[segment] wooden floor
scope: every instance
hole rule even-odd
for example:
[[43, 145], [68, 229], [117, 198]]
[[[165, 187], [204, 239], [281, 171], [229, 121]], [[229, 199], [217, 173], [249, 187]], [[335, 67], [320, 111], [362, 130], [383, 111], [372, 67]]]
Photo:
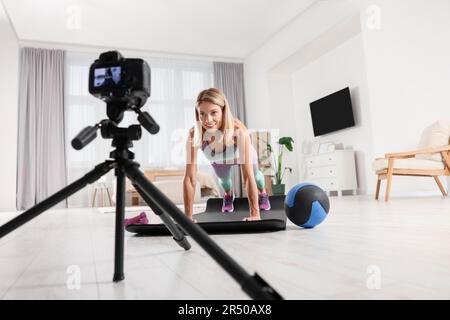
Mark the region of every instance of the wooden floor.
[[[219, 235], [211, 237], [249, 272], [257, 272], [286, 299], [450, 299], [450, 198], [394, 198], [388, 203], [363, 197], [331, 197], [331, 211], [327, 220], [314, 229], [301, 229], [289, 223], [287, 231], [259, 234]], [[234, 280], [192, 240], [192, 250], [186, 252], [175, 244], [170, 237], [143, 238], [126, 233], [125, 281], [118, 283], [112, 283], [113, 262], [114, 214], [102, 212], [96, 209], [70, 209], [48, 211], [19, 229], [0, 240], [0, 298], [5, 299], [248, 299]], [[14, 214], [0, 213], [0, 224], [10, 219]], [[79, 289], [75, 279], [79, 273]], [[137, 212], [126, 212], [129, 217]]]

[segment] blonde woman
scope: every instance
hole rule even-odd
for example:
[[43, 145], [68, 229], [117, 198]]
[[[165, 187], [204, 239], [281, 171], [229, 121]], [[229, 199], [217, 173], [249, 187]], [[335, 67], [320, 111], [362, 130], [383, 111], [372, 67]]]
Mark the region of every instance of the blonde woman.
[[198, 96], [195, 109], [196, 125], [190, 129], [186, 147], [187, 151], [186, 169], [183, 187], [185, 214], [192, 219], [197, 167], [197, 152], [200, 148], [212, 165], [220, 183], [225, 192], [223, 200], [222, 212], [233, 212], [234, 208], [233, 204], [234, 196], [232, 189], [232, 166], [241, 165], [244, 180], [249, 202], [250, 216], [244, 219], [245, 221], [260, 220], [260, 210], [270, 210], [269, 198], [265, 190], [264, 177], [258, 167], [256, 150], [251, 144], [248, 131], [244, 124], [232, 115], [227, 99], [221, 91], [215, 88], [211, 88], [202, 91]]

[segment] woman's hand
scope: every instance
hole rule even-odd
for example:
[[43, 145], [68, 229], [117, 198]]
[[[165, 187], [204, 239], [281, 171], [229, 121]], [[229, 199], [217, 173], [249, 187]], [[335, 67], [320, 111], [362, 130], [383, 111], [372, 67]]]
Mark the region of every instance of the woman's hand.
[[197, 223], [197, 222], [196, 218], [195, 220], [192, 214], [186, 214], [187, 218], [192, 221], [192, 222]]
[[258, 212], [252, 212], [250, 216], [243, 219], [243, 221], [256, 221], [261, 220], [260, 213]]

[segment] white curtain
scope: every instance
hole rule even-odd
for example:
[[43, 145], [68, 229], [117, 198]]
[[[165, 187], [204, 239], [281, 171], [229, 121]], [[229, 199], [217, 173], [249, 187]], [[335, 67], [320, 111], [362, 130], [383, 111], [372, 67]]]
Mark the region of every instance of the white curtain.
[[[17, 181], [17, 210], [27, 209], [42, 201], [61, 189], [66, 185], [66, 163], [64, 129], [64, 115], [65, 111], [64, 100], [64, 62], [65, 52], [61, 50], [51, 50], [36, 48], [21, 48], [20, 53], [20, 83], [18, 120]], [[65, 207], [67, 202], [63, 201], [58, 206]], [[8, 155], [8, 150], [3, 150], [4, 157]]]
[[[147, 61], [151, 69], [151, 95], [146, 104], [142, 109], [150, 113], [160, 126], [160, 132], [156, 135], [151, 135], [143, 128], [142, 139], [134, 143], [133, 151], [143, 170], [151, 168], [183, 168], [185, 164], [185, 143], [189, 128], [193, 126], [195, 121], [194, 113], [195, 99], [200, 91], [213, 86], [213, 62], [172, 59], [139, 56]], [[72, 148], [70, 142], [77, 133], [86, 126], [95, 124], [106, 117], [106, 104], [100, 100], [90, 95], [88, 91], [88, 73], [90, 64], [98, 58], [98, 54], [75, 53], [68, 52], [66, 60], [66, 117], [68, 168], [68, 175], [69, 183], [77, 179], [90, 170], [97, 164], [108, 158], [111, 150], [111, 140], [102, 139], [99, 131], [97, 138], [82, 150], [78, 151]], [[90, 206], [92, 201], [92, 185], [69, 198], [69, 207], [83, 207]], [[121, 127], [137, 124], [137, 116], [134, 112], [126, 111], [124, 120], [120, 123]], [[105, 178], [104, 182], [113, 190], [114, 186], [114, 172], [110, 172]], [[199, 153], [199, 165], [203, 167], [207, 166], [207, 160]]]

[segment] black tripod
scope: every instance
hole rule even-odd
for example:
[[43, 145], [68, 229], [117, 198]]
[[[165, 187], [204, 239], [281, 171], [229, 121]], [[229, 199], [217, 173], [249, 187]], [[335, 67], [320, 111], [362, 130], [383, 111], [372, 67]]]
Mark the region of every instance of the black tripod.
[[[96, 138], [96, 132], [100, 127], [103, 138], [113, 138], [112, 145], [116, 149], [111, 152], [109, 157], [115, 160], [108, 160], [100, 164], [81, 178], [72, 183], [0, 227], [0, 239], [6, 235], [55, 205], [66, 198], [72, 195], [87, 185], [91, 184], [114, 168], [117, 179], [116, 206], [115, 235], [115, 257], [113, 282], [124, 280], [124, 220], [125, 198], [125, 176], [129, 179], [140, 195], [150, 207], [161, 219], [172, 234], [175, 241], [187, 251], [191, 247], [183, 232], [189, 235], [218, 263], [240, 284], [242, 288], [252, 299], [283, 299], [278, 293], [257, 274], [251, 276], [234, 260], [213, 241], [204, 230], [187, 218], [183, 212], [149, 181], [139, 169], [139, 164], [133, 160], [135, 155], [127, 149], [132, 147], [132, 140], [139, 140], [141, 136], [141, 125], [133, 125], [127, 128], [120, 128], [112, 120], [104, 120], [95, 126], [86, 128], [71, 142], [75, 149], [80, 149]], [[159, 128], [150, 115], [137, 109], [139, 122], [152, 134], [158, 132]], [[185, 231], [180, 230], [173, 220]]]

